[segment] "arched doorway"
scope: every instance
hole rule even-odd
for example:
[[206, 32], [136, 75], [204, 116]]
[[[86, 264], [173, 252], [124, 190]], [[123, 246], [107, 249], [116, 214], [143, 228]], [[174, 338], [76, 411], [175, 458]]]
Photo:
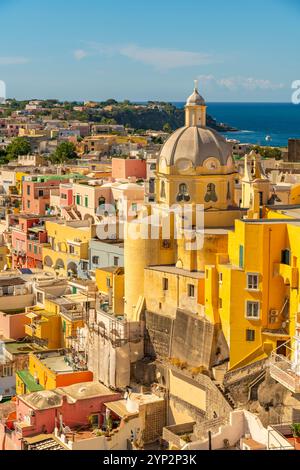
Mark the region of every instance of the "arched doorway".
[[51, 257], [50, 256], [46, 256], [44, 259], [44, 265], [48, 267], [52, 267], [53, 265], [53, 261]]

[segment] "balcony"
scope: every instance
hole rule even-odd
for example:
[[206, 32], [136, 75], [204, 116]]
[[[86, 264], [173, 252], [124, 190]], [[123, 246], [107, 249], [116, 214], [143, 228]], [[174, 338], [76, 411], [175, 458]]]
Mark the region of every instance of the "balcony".
[[25, 331], [26, 335], [30, 336], [32, 337], [36, 335], [36, 331], [37, 327], [36, 325], [32, 323], [32, 324], [25, 325]]
[[291, 288], [298, 288], [298, 268], [294, 267], [291, 267], [290, 265], [279, 263], [275, 263], [274, 266], [274, 276], [278, 275], [282, 277], [283, 278], [286, 285], [290, 285]]
[[[296, 353], [294, 349], [290, 346], [290, 341], [289, 341], [271, 353], [270, 360], [270, 373], [271, 377], [293, 393], [300, 393], [300, 364], [296, 360], [292, 360], [292, 358], [295, 358]], [[279, 353], [279, 349], [282, 351], [284, 347], [287, 355], [285, 356]]]

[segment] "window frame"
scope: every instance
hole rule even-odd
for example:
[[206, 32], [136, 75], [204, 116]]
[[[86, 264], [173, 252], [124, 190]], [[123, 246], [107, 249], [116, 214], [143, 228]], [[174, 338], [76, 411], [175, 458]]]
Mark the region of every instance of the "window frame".
[[[246, 329], [246, 342], [255, 342], [255, 338], [256, 334], [255, 330], [251, 329]], [[252, 338], [254, 339], [250, 339], [248, 336], [248, 333], [250, 333], [251, 331], [251, 338]], [[253, 337], [252, 335], [253, 333]]]
[[[260, 306], [260, 302], [256, 300], [251, 300], [247, 299], [245, 302], [245, 318], [248, 320], [252, 320], [256, 321], [261, 319], [260, 314], [260, 310], [261, 310]], [[248, 305], [250, 304], [255, 304], [258, 306], [258, 310], [257, 311], [258, 315], [256, 316], [249, 316], [248, 311]]]
[[100, 257], [96, 255], [93, 255], [92, 258], [92, 263], [96, 265], [99, 265], [99, 261]]
[[[259, 291], [259, 284], [260, 278], [259, 273], [251, 272], [247, 272], [246, 277], [246, 289], [250, 291]], [[249, 279], [252, 275], [252, 277], [256, 276], [257, 280], [257, 287], [251, 287], [249, 281]]]
[[[189, 298], [194, 298], [195, 300], [196, 296], [196, 288], [194, 284], [189, 284], [191, 283], [187, 284], [187, 293]], [[191, 292], [193, 292], [193, 295], [191, 295]]]
[[69, 244], [69, 254], [73, 254], [72, 255], [76, 254], [75, 251], [75, 246], [73, 244]]
[[169, 289], [169, 280], [168, 278], [164, 276], [162, 279], [162, 288], [163, 292], [167, 292]]

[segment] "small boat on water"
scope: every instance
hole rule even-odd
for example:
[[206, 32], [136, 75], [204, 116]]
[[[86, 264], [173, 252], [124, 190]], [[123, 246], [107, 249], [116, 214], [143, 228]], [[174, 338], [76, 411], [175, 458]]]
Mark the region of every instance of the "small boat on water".
[[271, 136], [269, 135], [268, 134], [265, 138], [266, 141], [268, 142], [272, 140]]

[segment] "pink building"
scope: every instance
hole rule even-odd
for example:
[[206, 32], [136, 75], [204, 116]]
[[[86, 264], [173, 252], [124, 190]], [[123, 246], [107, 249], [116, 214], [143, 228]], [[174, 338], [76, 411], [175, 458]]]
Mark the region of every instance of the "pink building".
[[18, 340], [25, 337], [25, 325], [29, 323], [29, 319], [26, 316], [26, 312], [17, 314], [15, 313], [8, 313], [0, 312], [0, 335], [7, 339], [11, 339]]
[[42, 268], [42, 250], [43, 246], [47, 241], [47, 233], [44, 225], [40, 223], [40, 219], [37, 217], [23, 215], [19, 217], [18, 224], [11, 228], [12, 264], [13, 269], [18, 268]]
[[22, 396], [18, 396], [16, 400], [16, 418], [7, 419], [0, 423], [0, 448], [4, 450], [23, 450], [23, 439], [41, 434], [51, 434], [63, 424], [64, 427], [69, 426], [71, 429], [77, 426], [90, 426], [91, 422], [97, 427], [101, 428], [105, 419], [105, 407], [104, 403], [119, 400], [121, 397], [120, 393], [116, 393], [111, 391], [106, 387], [98, 382], [86, 382], [52, 390], [45, 390]]
[[71, 184], [61, 184], [60, 187], [60, 206], [62, 207], [71, 206], [73, 203], [73, 185]]
[[21, 126], [18, 124], [12, 123], [8, 123], [6, 127], [5, 133], [7, 137], [17, 137], [19, 134], [19, 130]]
[[147, 175], [146, 166], [146, 160], [134, 159], [112, 158], [112, 177], [116, 179], [126, 179], [130, 177], [134, 177], [142, 179], [146, 179], [146, 173]]

